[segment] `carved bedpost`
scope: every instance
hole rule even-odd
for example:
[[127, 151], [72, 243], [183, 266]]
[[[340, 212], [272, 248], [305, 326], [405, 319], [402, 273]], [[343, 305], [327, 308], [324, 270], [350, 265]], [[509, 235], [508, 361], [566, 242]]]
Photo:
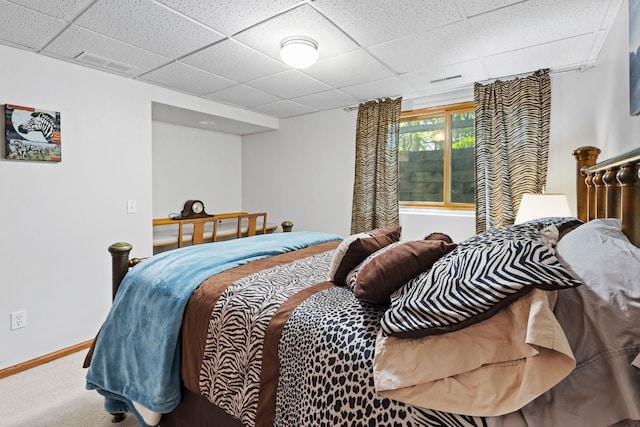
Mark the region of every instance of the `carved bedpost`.
[[595, 186], [593, 180], [595, 173], [588, 173], [584, 179], [586, 191], [585, 193], [586, 197], [585, 206], [586, 204], [586, 215], [584, 221], [589, 221], [596, 218], [596, 203]]
[[588, 197], [587, 188], [585, 185], [585, 178], [581, 171], [584, 167], [587, 167], [593, 165], [597, 162], [597, 158], [601, 151], [598, 147], [586, 146], [574, 150], [573, 154], [577, 162], [576, 184], [577, 204], [577, 217], [583, 221], [588, 221], [588, 213], [587, 209], [588, 205]]
[[622, 230], [635, 245], [640, 245], [640, 163], [630, 163], [622, 165], [617, 175], [617, 178], [621, 186], [621, 208]]
[[291, 232], [293, 227], [293, 222], [289, 221], [283, 221], [281, 224], [284, 233], [285, 232]]
[[606, 189], [603, 180], [604, 171], [597, 171], [593, 178], [593, 183], [595, 187], [595, 201], [596, 207], [595, 218], [606, 218]]
[[[111, 245], [108, 249], [112, 257], [112, 301], [115, 297], [121, 282], [128, 270], [130, 265], [129, 256], [132, 249], [132, 245], [125, 242], [119, 242]], [[111, 413], [112, 417], [111, 423], [120, 423], [126, 418], [126, 414], [122, 413]]]
[[620, 209], [620, 184], [616, 178], [617, 173], [619, 169], [614, 167], [615, 168], [608, 168], [602, 177], [606, 190], [606, 218], [620, 218], [621, 214]]
[[132, 245], [125, 242], [119, 242], [111, 245], [108, 249], [112, 257], [112, 299], [114, 299], [121, 282], [129, 268], [129, 256], [132, 249]]

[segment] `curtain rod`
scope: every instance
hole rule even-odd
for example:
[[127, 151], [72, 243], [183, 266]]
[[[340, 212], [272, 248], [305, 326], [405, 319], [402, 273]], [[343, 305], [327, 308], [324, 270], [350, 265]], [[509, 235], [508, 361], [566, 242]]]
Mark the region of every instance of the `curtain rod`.
[[[595, 67], [595, 65], [584, 65], [584, 64], [577, 67], [572, 67], [550, 71], [548, 75], [553, 75], [564, 74], [564, 73], [577, 71], [582, 73], [590, 69]], [[484, 84], [492, 82], [499, 80], [512, 79], [530, 75], [536, 71], [532, 72], [529, 72], [498, 77], [486, 80], [480, 81], [478, 83]], [[343, 111], [348, 112], [358, 110], [360, 103], [359, 105], [355, 105], [343, 107]], [[376, 101], [380, 101], [385, 98], [377, 98]], [[363, 103], [371, 101], [363, 101]]]
[[[360, 104], [357, 105], [343, 107], [343, 111], [351, 111], [358, 110]], [[384, 99], [393, 98], [395, 97], [380, 97], [382, 98], [370, 99], [372, 100], [363, 101], [361, 104], [373, 101], [382, 102]]]
[[[577, 71], [582, 73], [590, 69], [595, 67], [595, 65], [588, 65], [582, 64], [582, 65], [575, 67], [562, 68], [555, 70], [550, 70], [548, 74], [551, 75], [557, 75]], [[531, 72], [528, 72], [510, 75], [498, 77], [485, 80], [478, 82], [482, 84], [487, 83], [493, 82], [498, 80], [513, 79], [526, 76], [532, 75], [535, 71]]]

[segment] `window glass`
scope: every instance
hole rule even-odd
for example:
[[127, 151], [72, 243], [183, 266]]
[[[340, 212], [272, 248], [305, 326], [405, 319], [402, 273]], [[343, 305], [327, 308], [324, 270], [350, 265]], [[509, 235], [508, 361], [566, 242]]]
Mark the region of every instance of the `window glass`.
[[475, 144], [474, 127], [474, 111], [469, 112], [451, 114], [451, 202], [456, 203], [473, 204], [475, 187], [474, 184], [474, 148]]
[[445, 120], [442, 116], [401, 122], [400, 129], [399, 152], [399, 197], [401, 201], [412, 201], [443, 202], [445, 131]]
[[474, 201], [474, 118], [473, 103], [464, 103], [450, 106], [403, 112], [400, 127], [399, 156], [399, 197], [402, 205], [423, 205], [454, 208], [472, 208]]

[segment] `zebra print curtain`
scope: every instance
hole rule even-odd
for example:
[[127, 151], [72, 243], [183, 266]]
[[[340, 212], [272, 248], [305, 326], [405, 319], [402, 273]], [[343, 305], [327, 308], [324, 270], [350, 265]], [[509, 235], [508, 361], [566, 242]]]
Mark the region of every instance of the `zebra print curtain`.
[[533, 75], [508, 81], [497, 81], [488, 85], [474, 84], [475, 120], [476, 229], [478, 233], [490, 228], [504, 226], [513, 224], [523, 193], [541, 193], [546, 182], [549, 143], [551, 87], [548, 69], [536, 71]]
[[398, 147], [401, 104], [402, 97], [393, 100], [388, 98], [380, 101], [370, 101], [359, 105], [356, 132], [356, 157], [351, 226], [351, 235], [376, 228], [399, 225], [398, 178]]

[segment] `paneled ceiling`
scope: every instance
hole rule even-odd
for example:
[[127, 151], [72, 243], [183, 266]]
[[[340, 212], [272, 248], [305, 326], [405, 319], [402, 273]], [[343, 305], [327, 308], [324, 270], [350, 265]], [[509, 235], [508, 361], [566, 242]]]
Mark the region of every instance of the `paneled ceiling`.
[[[586, 67], [595, 61], [623, 0], [192, 0], [0, 0], [0, 43], [268, 115], [281, 118], [352, 105], [371, 99], [401, 96], [412, 99], [470, 87], [475, 82], [510, 76], [546, 68], [557, 70]], [[279, 46], [284, 38], [297, 35], [310, 37], [319, 44], [319, 62], [305, 69], [291, 69], [279, 59]]]

